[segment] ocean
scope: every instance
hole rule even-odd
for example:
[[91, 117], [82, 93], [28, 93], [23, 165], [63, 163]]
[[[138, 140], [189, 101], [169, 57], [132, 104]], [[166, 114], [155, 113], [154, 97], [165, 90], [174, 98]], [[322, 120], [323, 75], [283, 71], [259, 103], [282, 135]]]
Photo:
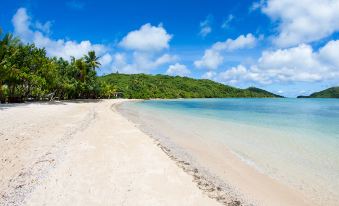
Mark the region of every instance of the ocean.
[[[161, 137], [186, 151], [188, 156], [210, 171], [236, 187], [239, 181], [229, 181], [232, 176], [226, 172], [230, 170], [227, 164], [229, 154], [233, 154], [241, 161], [256, 172], [264, 175], [294, 192], [299, 193], [305, 198], [316, 205], [338, 205], [339, 199], [339, 101], [335, 99], [312, 99], [268, 98], [258, 99], [228, 98], [226, 99], [189, 99], [167, 100], [152, 100], [126, 103], [121, 106], [121, 110], [128, 114], [131, 119], [155, 136]], [[244, 180], [243, 185], [252, 186]], [[231, 153], [223, 153], [226, 149]]]

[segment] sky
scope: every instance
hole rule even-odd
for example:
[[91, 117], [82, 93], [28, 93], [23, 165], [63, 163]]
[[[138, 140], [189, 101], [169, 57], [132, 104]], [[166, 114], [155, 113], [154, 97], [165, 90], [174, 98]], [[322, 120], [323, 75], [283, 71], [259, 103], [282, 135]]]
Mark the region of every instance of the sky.
[[120, 1], [98, 0], [94, 1], [84, 0], [63, 0], [55, 1], [33, 0], [1, 0], [0, 9], [0, 27], [5, 32], [10, 32], [21, 38], [24, 43], [34, 43], [39, 47], [45, 47], [48, 55], [68, 59], [72, 56], [79, 58], [89, 51], [94, 50], [100, 57], [101, 67], [98, 71], [99, 76], [114, 72], [127, 73], [166, 74], [209, 79], [229, 85], [242, 88], [253, 86], [259, 87], [275, 93], [289, 97], [304, 95], [330, 87], [339, 85], [339, 0], [179, 0], [128, 0]]

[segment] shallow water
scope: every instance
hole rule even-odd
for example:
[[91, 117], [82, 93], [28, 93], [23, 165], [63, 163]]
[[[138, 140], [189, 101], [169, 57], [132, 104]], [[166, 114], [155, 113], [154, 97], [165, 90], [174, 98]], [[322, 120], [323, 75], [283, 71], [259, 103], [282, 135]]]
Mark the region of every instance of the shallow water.
[[[335, 99], [191, 99], [189, 100], [154, 100], [124, 104], [122, 107], [137, 115], [140, 121], [153, 128], [170, 129], [178, 134], [181, 138], [185, 138], [185, 142], [192, 142], [201, 141], [206, 144], [211, 143], [225, 145], [238, 157], [259, 172], [267, 175], [290, 187], [303, 193], [317, 205], [336, 205], [339, 199], [339, 101]], [[180, 144], [181, 140], [175, 142]]]

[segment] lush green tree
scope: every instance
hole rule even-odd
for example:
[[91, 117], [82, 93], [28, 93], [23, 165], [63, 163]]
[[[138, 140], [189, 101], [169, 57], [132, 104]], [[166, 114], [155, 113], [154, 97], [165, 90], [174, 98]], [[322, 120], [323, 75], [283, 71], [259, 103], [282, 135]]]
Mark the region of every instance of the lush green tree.
[[96, 70], [100, 65], [99, 58], [93, 50], [89, 52], [81, 58], [77, 59], [73, 57], [68, 61], [61, 58], [51, 57], [47, 57], [45, 49], [41, 48], [37, 48], [34, 44], [22, 44], [19, 39], [10, 34], [2, 35], [0, 30], [0, 98], [1, 102], [19, 102], [29, 100], [63, 99], [86, 98], [96, 98], [113, 96], [115, 90], [113, 86], [103, 83], [97, 79]]
[[1, 36], [0, 43], [0, 100], [1, 102], [5, 102], [8, 91], [7, 85], [4, 85], [5, 80], [9, 79], [10, 71], [13, 70], [13, 66], [14, 66], [10, 60], [12, 59], [14, 55], [16, 55], [19, 49], [18, 48], [19, 42], [20, 42], [18, 38], [13, 37], [13, 35], [9, 33], [5, 34], [2, 38], [2, 31], [0, 29], [0, 38]]
[[87, 55], [84, 56], [85, 61], [89, 67], [93, 70], [95, 70], [95, 69], [100, 67], [101, 65], [99, 61], [99, 57], [97, 57], [95, 51], [89, 51]]

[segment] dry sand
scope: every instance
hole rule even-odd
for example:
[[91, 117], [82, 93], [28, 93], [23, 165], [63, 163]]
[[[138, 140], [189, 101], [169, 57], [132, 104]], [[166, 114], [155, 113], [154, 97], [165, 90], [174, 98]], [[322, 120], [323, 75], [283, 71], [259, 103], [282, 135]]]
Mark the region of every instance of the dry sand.
[[132, 123], [127, 120], [112, 108], [113, 104], [118, 103], [125, 100], [105, 100], [97, 101], [22, 104], [18, 105], [0, 105], [0, 159], [0, 205], [220, 205], [215, 200], [210, 198], [200, 190], [196, 186], [191, 175], [187, 174], [158, 147], [154, 141], [142, 132]]

